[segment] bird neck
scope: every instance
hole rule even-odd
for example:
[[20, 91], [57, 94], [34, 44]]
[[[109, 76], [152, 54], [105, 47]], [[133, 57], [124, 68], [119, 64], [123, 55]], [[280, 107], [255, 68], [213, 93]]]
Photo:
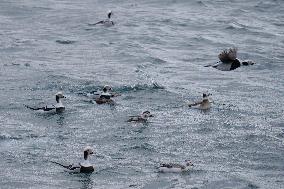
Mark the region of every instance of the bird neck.
[[57, 95], [56, 97], [56, 102], [59, 103], [61, 102], [59, 97]]
[[89, 155], [88, 152], [84, 152], [84, 160], [87, 160]]
[[108, 13], [108, 19], [112, 18], [111, 17], [111, 13]]

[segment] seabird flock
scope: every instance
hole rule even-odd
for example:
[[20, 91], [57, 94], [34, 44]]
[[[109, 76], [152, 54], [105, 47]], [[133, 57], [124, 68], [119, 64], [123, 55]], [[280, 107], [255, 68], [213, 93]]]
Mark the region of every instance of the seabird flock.
[[[222, 71], [230, 71], [242, 66], [252, 65], [255, 64], [251, 61], [244, 61], [242, 62], [237, 59], [237, 48], [231, 48], [223, 51], [218, 55], [220, 61], [215, 64], [209, 64], [204, 67], [212, 67]], [[93, 165], [89, 161], [90, 156], [94, 153], [93, 148], [88, 146], [83, 149], [83, 159], [80, 163], [74, 164], [64, 165], [55, 161], [51, 161], [51, 162], [61, 166], [67, 171], [71, 173], [91, 173], [95, 170]], [[86, 96], [93, 100], [98, 104], [106, 104], [115, 105], [113, 98], [120, 95], [119, 94], [112, 92], [112, 88], [107, 85], [101, 90], [89, 92]], [[33, 107], [25, 105], [29, 109], [42, 112], [51, 112], [60, 113], [64, 112], [65, 108], [62, 102], [62, 98], [66, 98], [61, 91], [55, 94], [56, 104], [48, 105], [40, 107]], [[173, 163], [161, 163], [157, 171], [166, 173], [170, 172], [177, 173], [184, 172], [189, 170], [194, 166], [189, 160], [185, 160], [185, 165]], [[201, 110], [208, 110], [211, 106], [211, 102], [208, 97], [212, 94], [203, 93], [203, 98], [199, 101], [191, 103], [187, 103], [188, 107], [195, 107]], [[149, 118], [154, 116], [148, 111], [143, 111], [140, 115], [134, 116], [129, 116], [128, 122], [144, 123], [148, 121]], [[110, 19], [114, 12], [109, 11], [107, 15], [107, 19], [88, 25], [93, 26], [100, 25], [108, 27], [113, 26], [115, 23]]]

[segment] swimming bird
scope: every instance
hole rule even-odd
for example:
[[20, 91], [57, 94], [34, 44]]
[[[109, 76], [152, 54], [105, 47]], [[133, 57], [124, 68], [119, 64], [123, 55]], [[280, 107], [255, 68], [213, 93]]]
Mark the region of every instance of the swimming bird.
[[86, 95], [88, 97], [94, 99], [101, 98], [99, 97], [103, 94], [101, 93], [109, 93], [106, 95], [109, 95], [111, 97], [116, 97], [121, 95], [112, 91], [112, 87], [108, 85], [105, 85], [102, 90], [96, 90], [91, 92]]
[[240, 62], [237, 58], [237, 49], [235, 48], [230, 48], [230, 49], [222, 51], [218, 56], [218, 57], [220, 61], [213, 65], [208, 65], [204, 67], [210, 67], [210, 66], [219, 70], [224, 71], [228, 71], [233, 70], [241, 66], [245, 66], [252, 65], [255, 63], [251, 61], [246, 61]]
[[97, 104], [102, 104], [106, 103], [110, 104], [114, 104], [114, 101], [110, 98], [114, 96], [114, 95], [109, 92], [113, 89], [109, 86], [107, 85], [105, 86], [104, 86], [103, 90], [99, 96], [95, 100]]
[[209, 109], [211, 106], [211, 102], [209, 100], [209, 96], [213, 94], [209, 94], [203, 93], [203, 97], [202, 101], [195, 102], [195, 103], [188, 104], [189, 107], [196, 106], [198, 106], [198, 109], [205, 110]]
[[28, 108], [32, 110], [37, 110], [46, 112], [50, 112], [55, 110], [58, 113], [60, 113], [64, 111], [65, 110], [65, 106], [63, 105], [61, 100], [62, 98], [66, 98], [63, 94], [62, 92], [58, 92], [55, 94], [56, 100], [57, 103], [54, 105], [45, 105], [47, 106], [37, 108], [28, 106], [29, 105], [24, 105]]
[[147, 121], [149, 117], [153, 117], [153, 115], [149, 112], [151, 111], [145, 111], [140, 115], [134, 116], [130, 116], [131, 118], [126, 122], [147, 122]]
[[66, 170], [67, 171], [71, 173], [90, 173], [94, 172], [94, 167], [89, 161], [89, 156], [93, 154], [94, 153], [92, 147], [88, 146], [84, 148], [84, 159], [80, 162], [76, 164], [64, 165], [60, 163], [52, 161], [51, 162], [61, 166], [65, 168]]
[[179, 173], [188, 171], [194, 166], [191, 161], [187, 160], [185, 161], [185, 165], [176, 164], [172, 163], [164, 163], [160, 164], [160, 167], [158, 168], [159, 172], [166, 173]]
[[105, 20], [100, 21], [94, 24], [90, 24], [90, 25], [94, 25], [101, 24], [107, 27], [115, 25], [113, 24], [115, 23], [111, 20], [111, 16], [113, 15], [112, 11], [109, 11], [107, 15], [107, 19]]

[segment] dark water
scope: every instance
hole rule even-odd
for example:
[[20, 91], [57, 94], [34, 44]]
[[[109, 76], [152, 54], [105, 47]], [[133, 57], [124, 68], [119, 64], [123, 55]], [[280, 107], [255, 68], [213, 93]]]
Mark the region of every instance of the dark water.
[[[0, 188], [167, 188], [240, 188], [244, 189], [265, 188], [284, 188], [284, 141], [283, 98], [284, 18], [284, 4], [282, 0], [262, 1], [233, 1], [197, 1], [177, 0], [117, 1], [33, 0], [20, 1], [12, 0], [1, 0], [0, 5], [0, 153], [1, 162]], [[238, 47], [240, 59], [250, 59], [256, 62], [254, 66], [240, 68], [230, 72], [223, 72], [202, 66], [217, 61], [217, 56], [220, 51], [230, 47]], [[82, 156], [82, 150], [88, 144], [95, 148], [96, 154], [91, 160], [96, 166], [96, 172], [91, 175], [69, 174], [48, 161], [52, 160], [64, 163], [75, 162]], [[22, 104], [37, 105], [54, 101], [54, 94], [61, 89], [67, 97], [64, 101], [67, 110], [62, 114], [41, 114], [27, 110]], [[106, 84], [110, 85], [122, 95], [115, 99], [117, 105], [113, 107], [90, 103], [85, 94]], [[181, 162], [190, 158], [195, 165], [193, 170], [184, 174], [159, 174], [156, 169], [160, 162]], [[200, 98], [201, 92], [212, 92], [214, 103], [212, 109], [206, 113], [185, 106], [186, 101], [193, 101]], [[145, 110], [150, 110], [155, 116], [148, 124], [130, 124], [126, 122], [128, 115], [138, 114]], [[113, 11], [116, 25], [110, 28], [89, 25], [104, 18], [108, 9]]]

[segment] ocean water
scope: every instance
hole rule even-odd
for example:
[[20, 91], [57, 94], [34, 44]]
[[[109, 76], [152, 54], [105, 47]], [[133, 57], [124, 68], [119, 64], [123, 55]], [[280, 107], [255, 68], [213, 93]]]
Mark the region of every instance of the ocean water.
[[[143, 1], [109, 0], [85, 0], [81, 1], [69, 0], [0, 0], [0, 168], [0, 189], [25, 188], [95, 188], [110, 189], [141, 188], [147, 189], [186, 188], [196, 189], [213, 188], [253, 189], [258, 188], [284, 188], [284, 122], [283, 117], [284, 87], [283, 83], [284, 35], [284, 0], [228, 0], [211, 1], [207, 0], [147, 0]], [[230, 72], [224, 72], [203, 66], [218, 61], [217, 56], [224, 48], [238, 47], [238, 57], [242, 60], [250, 59], [257, 63], [252, 66], [242, 67]], [[93, 146], [96, 153], [91, 160], [97, 169], [92, 175], [78, 174], [70, 174], [49, 161], [57, 161], [65, 164], [76, 163], [82, 156], [82, 149], [88, 145]], [[23, 104], [34, 106], [55, 102], [54, 94], [62, 90], [67, 97], [64, 101], [67, 110], [61, 114], [42, 114], [26, 109]], [[116, 106], [94, 104], [86, 97], [87, 93], [108, 84], [122, 96], [115, 97]], [[162, 162], [181, 163], [189, 158], [195, 165], [192, 171], [180, 174], [163, 174], [157, 172], [157, 166]], [[213, 105], [210, 111], [204, 112], [186, 107], [186, 102], [200, 99], [203, 92], [212, 92]], [[128, 116], [137, 114], [148, 109], [155, 115], [147, 124], [126, 123]], [[108, 10], [114, 11], [113, 20], [116, 24], [112, 27], [94, 26], [89, 25], [105, 18]]]

